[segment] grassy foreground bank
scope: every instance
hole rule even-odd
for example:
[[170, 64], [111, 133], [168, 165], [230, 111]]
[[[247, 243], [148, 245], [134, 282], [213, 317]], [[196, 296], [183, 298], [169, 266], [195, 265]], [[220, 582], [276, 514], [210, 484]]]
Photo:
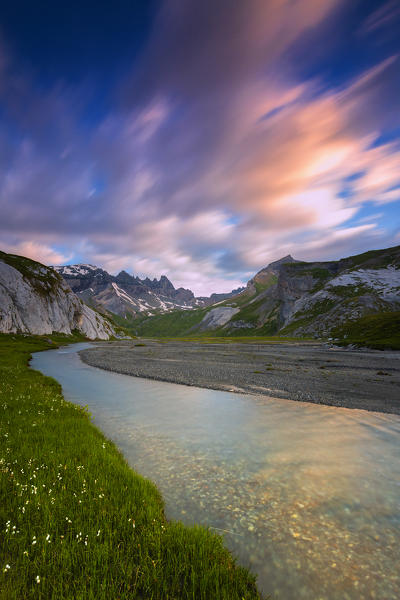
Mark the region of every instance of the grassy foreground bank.
[[[254, 577], [245, 569], [236, 565], [230, 553], [225, 549], [221, 538], [200, 527], [186, 527], [179, 523], [165, 521], [162, 500], [156, 487], [149, 481], [132, 471], [114, 445], [92, 424], [86, 411], [64, 400], [59, 384], [54, 380], [27, 368], [30, 353], [56, 347], [44, 338], [0, 335], [0, 598], [87, 599], [106, 600], [132, 598], [170, 600], [174, 599], [211, 600], [259, 599]], [[66, 338], [52, 338], [57, 343]]]

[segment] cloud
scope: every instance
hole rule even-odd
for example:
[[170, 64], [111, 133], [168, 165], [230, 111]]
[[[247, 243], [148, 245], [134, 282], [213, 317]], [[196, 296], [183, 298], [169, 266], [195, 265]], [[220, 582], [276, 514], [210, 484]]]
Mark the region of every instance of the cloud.
[[13, 244], [8, 244], [3, 242], [1, 247], [2, 251], [9, 253], [27, 257], [46, 265], [63, 265], [71, 259], [71, 255], [65, 255], [46, 245], [31, 241], [26, 241]]
[[113, 272], [123, 268], [142, 275], [157, 276], [166, 273], [176, 285], [191, 286], [198, 293], [230, 290], [267, 263], [290, 252], [301, 258], [333, 258], [339, 254], [378, 245], [387, 246], [394, 238], [371, 222], [350, 226], [361, 207], [374, 203], [381, 208], [400, 197], [400, 148], [397, 140], [383, 141], [387, 129], [400, 126], [395, 85], [400, 60], [393, 54], [349, 80], [330, 87], [322, 78], [304, 78], [297, 70], [292, 46], [327, 24], [343, 3], [338, 0], [250, 0], [245, 3], [169, 0], [162, 3], [142, 59], [120, 87], [118, 99], [103, 119], [88, 125], [84, 117], [90, 94], [84, 86], [73, 88], [60, 82], [48, 91], [37, 88], [34, 75], [21, 73], [11, 59], [4, 60], [0, 98], [5, 111], [0, 119], [0, 237], [31, 253], [48, 250], [49, 263], [61, 262], [51, 257], [52, 248], [67, 248], [88, 262], [97, 263]]
[[397, 0], [389, 0], [373, 12], [365, 19], [360, 28], [360, 33], [366, 34], [387, 26], [400, 19], [400, 7]]

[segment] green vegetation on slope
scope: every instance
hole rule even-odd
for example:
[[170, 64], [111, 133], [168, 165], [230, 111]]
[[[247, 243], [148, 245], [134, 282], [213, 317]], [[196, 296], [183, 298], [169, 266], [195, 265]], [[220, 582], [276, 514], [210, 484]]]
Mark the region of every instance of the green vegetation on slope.
[[43, 296], [47, 296], [49, 292], [54, 291], [62, 281], [62, 277], [55, 271], [37, 262], [25, 257], [16, 255], [8, 254], [0, 251], [0, 260], [19, 271], [27, 281], [31, 284], [35, 291]]
[[114, 327], [118, 327], [126, 333], [126, 334], [133, 335], [133, 332], [136, 328], [136, 321], [133, 315], [129, 314], [125, 317], [112, 312], [108, 312], [108, 316], [110, 319]]
[[187, 310], [176, 310], [171, 312], [144, 318], [141, 321], [137, 320], [134, 329], [139, 336], [155, 336], [159, 337], [183, 335], [187, 334], [192, 327], [199, 324], [209, 309], [207, 308]]
[[[291, 274], [298, 276], [304, 276], [308, 275], [318, 280], [325, 280], [332, 277], [332, 273], [327, 267], [323, 266], [312, 266], [316, 263], [300, 262], [294, 263], [285, 263], [282, 268], [283, 268]], [[322, 263], [325, 264], [334, 264], [332, 263]]]
[[268, 275], [268, 280], [263, 282], [255, 280], [254, 283], [257, 295], [277, 284], [278, 280], [278, 276], [272, 273]]
[[329, 312], [335, 305], [337, 303], [333, 300], [327, 298], [316, 302], [308, 309], [303, 311], [299, 311], [294, 315], [295, 319], [286, 326], [279, 331], [283, 334], [292, 333], [297, 329], [301, 327], [305, 327], [311, 324], [319, 316]]
[[398, 264], [400, 259], [400, 246], [396, 246], [390, 248], [370, 251], [357, 255], [348, 257], [344, 259], [342, 259], [344, 263], [350, 263], [351, 266], [359, 268], [362, 264], [366, 268], [384, 268], [391, 264]]
[[[280, 330], [282, 323], [278, 295], [274, 296], [274, 290], [267, 291], [279, 281], [277, 275], [265, 269], [257, 274], [249, 283], [247, 288], [238, 295], [217, 304], [221, 307], [229, 306], [240, 308], [227, 325], [202, 333], [195, 330], [208, 310], [212, 310], [215, 306], [189, 311], [176, 311], [151, 317], [147, 316], [139, 316], [132, 318], [131, 322], [117, 322], [129, 331], [138, 335], [160, 337], [168, 337], [194, 335], [207, 336], [212, 330], [212, 335], [238, 337], [245, 335], [257, 337], [278, 334], [288, 335], [302, 328], [312, 326], [315, 319], [329, 313], [338, 303], [344, 311], [350, 311], [360, 302], [359, 298], [365, 294], [374, 295], [377, 309], [383, 311], [388, 310], [388, 304], [378, 298], [380, 294], [365, 284], [341, 285], [329, 290], [330, 294], [337, 297], [314, 303], [311, 308], [295, 315], [295, 320]], [[398, 264], [400, 257], [400, 246], [369, 252], [337, 261], [323, 262], [306, 262], [284, 263], [281, 268], [287, 278], [306, 278], [306, 289], [313, 293], [324, 288], [329, 280], [344, 271], [362, 267], [369, 268], [385, 267], [391, 264]]]
[[354, 344], [360, 346], [366, 346], [377, 349], [393, 349], [400, 350], [400, 311], [386, 312], [377, 314], [367, 315], [353, 322], [349, 322], [344, 325], [339, 326], [332, 331], [332, 336], [341, 340], [346, 344]]
[[[56, 347], [44, 338], [0, 335], [0, 495], [0, 598], [10, 600], [23, 598], [101, 600], [128, 599], [171, 599], [237, 600], [259, 598], [253, 578], [245, 569], [237, 566], [219, 537], [200, 527], [186, 527], [179, 523], [165, 521], [162, 500], [155, 486], [131, 470], [113, 444], [92, 425], [87, 411], [64, 400], [59, 384], [54, 380], [27, 368], [30, 352]], [[65, 341], [65, 336], [52, 336], [55, 342]]]
[[[232, 317], [231, 322], [243, 321], [252, 325], [255, 331], [259, 331], [261, 328], [260, 317], [261, 319], [262, 310], [266, 302], [265, 296], [257, 299], [242, 307], [239, 312]], [[263, 315], [263, 319], [267, 321], [262, 325], [263, 333], [268, 335], [276, 333], [278, 328], [279, 306], [278, 304], [270, 311], [269, 316]], [[243, 328], [242, 333], [243, 335]]]

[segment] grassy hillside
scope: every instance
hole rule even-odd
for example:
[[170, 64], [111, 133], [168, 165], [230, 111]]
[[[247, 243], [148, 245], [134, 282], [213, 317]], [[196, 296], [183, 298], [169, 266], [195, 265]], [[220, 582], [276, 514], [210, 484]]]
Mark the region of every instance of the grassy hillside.
[[[234, 297], [218, 303], [218, 307], [228, 306], [239, 307], [239, 312], [232, 317], [232, 322], [244, 320], [253, 327], [233, 329], [228, 333], [226, 329], [222, 327], [212, 330], [213, 335], [220, 336], [262, 336], [274, 334], [277, 330], [276, 315], [274, 314], [269, 322], [260, 327], [258, 323], [260, 309], [265, 301], [262, 294], [276, 283], [277, 278], [273, 276], [268, 283], [255, 283], [253, 291], [247, 290]], [[141, 336], [171, 337], [191, 335], [208, 336], [208, 332], [200, 333], [197, 328], [204, 316], [216, 306], [212, 305], [204, 308], [189, 310], [179, 310], [150, 317], [135, 317], [129, 325], [129, 330]], [[118, 323], [122, 324], [119, 319]]]
[[[258, 272], [249, 282], [246, 289], [238, 295], [217, 303], [219, 307], [229, 306], [239, 309], [225, 326], [200, 332], [198, 326], [207, 312], [213, 309], [216, 305], [201, 309], [186, 311], [176, 311], [151, 317], [139, 316], [123, 323], [118, 321], [120, 325], [127, 327], [130, 332], [141, 336], [170, 337], [180, 337], [190, 335], [204, 335], [240, 337], [245, 336], [297, 335], [302, 337], [316, 336], [325, 337], [334, 336], [344, 340], [346, 328], [336, 335], [331, 330], [340, 321], [347, 319], [357, 309], [360, 314], [374, 310], [377, 315], [397, 308], [396, 304], [384, 301], [373, 286], [358, 282], [334, 287], [328, 289], [328, 297], [320, 298], [316, 293], [324, 289], [327, 283], [341, 273], [354, 270], [384, 268], [390, 265], [400, 265], [400, 246], [392, 248], [373, 251], [335, 261], [323, 262], [291, 262], [281, 263], [279, 273], [268, 267]], [[308, 295], [311, 299], [306, 308], [301, 309], [287, 321], [288, 309], [288, 298], [296, 299]], [[379, 323], [387, 325], [385, 319], [376, 318], [374, 340], [387, 338], [385, 331], [379, 332]]]
[[333, 330], [331, 335], [341, 340], [341, 343], [348, 344], [354, 344], [360, 346], [366, 346], [377, 349], [391, 349], [400, 350], [400, 311], [368, 315], [363, 317], [356, 321], [348, 323]]
[[208, 308], [200, 308], [202, 309], [184, 310], [178, 310], [150, 317], [138, 317], [132, 321], [129, 330], [141, 336], [155, 336], [159, 337], [178, 336], [187, 334], [195, 325], [199, 324], [208, 310]]
[[344, 263], [346, 267], [352, 266], [356, 268], [383, 268], [393, 264], [399, 264], [400, 260], [400, 246], [396, 246], [390, 248], [370, 251], [343, 259], [338, 263]]
[[9, 254], [0, 251], [0, 260], [19, 271], [28, 282], [32, 285], [36, 292], [42, 295], [46, 295], [52, 291], [54, 291], [62, 281], [62, 277], [54, 270], [42, 264], [25, 257], [17, 255]]
[[27, 368], [29, 353], [54, 347], [56, 343], [67, 341], [65, 336], [53, 336], [54, 344], [43, 338], [6, 335], [0, 335], [0, 405], [1, 409], [0, 434], [0, 598], [10, 600], [23, 598], [100, 600], [133, 599], [169, 599], [238, 600], [259, 598], [253, 578], [244, 568], [236, 566], [231, 554], [224, 548], [221, 538], [200, 527], [186, 527], [179, 523], [165, 521], [160, 493], [153, 484], [130, 469], [114, 445], [92, 425], [87, 411], [64, 400], [59, 383]]

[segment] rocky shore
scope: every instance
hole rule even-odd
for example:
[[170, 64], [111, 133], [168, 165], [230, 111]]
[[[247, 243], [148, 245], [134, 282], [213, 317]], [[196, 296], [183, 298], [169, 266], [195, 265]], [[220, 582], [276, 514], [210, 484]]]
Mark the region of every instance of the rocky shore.
[[334, 406], [400, 414], [400, 352], [348, 349], [344, 349], [317, 342], [261, 343], [256, 341], [249, 343], [211, 343], [188, 341], [129, 340], [125, 341], [98, 343], [92, 348], [80, 352], [81, 359], [87, 364], [118, 373], [194, 386], [261, 395]]

